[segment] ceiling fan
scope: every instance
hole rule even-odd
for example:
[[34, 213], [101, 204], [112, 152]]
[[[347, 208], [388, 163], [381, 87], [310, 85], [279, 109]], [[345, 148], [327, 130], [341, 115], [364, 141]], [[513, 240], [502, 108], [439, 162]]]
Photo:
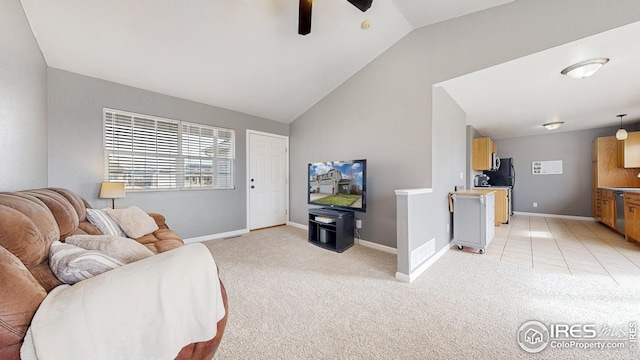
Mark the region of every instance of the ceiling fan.
[[[310, 33], [311, 28], [311, 24], [312, 4], [313, 0], [299, 0], [299, 12], [298, 33], [301, 35], [306, 35]], [[355, 6], [363, 12], [367, 11], [371, 6], [373, 0], [346, 0]]]

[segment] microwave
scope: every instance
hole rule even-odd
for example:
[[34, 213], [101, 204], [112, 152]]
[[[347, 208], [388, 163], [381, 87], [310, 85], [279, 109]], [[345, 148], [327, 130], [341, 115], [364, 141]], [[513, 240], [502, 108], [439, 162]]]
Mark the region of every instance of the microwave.
[[497, 155], [497, 153], [493, 152], [491, 156], [491, 170], [494, 171], [498, 170], [498, 169], [500, 166], [500, 159]]

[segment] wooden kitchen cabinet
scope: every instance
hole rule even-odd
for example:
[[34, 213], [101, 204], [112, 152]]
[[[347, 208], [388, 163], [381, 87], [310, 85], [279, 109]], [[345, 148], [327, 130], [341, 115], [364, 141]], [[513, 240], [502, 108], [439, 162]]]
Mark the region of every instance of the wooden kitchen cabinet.
[[601, 220], [602, 214], [602, 190], [600, 189], [596, 189], [592, 191], [593, 207], [593, 217], [597, 219], [597, 220]]
[[621, 140], [617, 141], [617, 154], [618, 166], [624, 168], [640, 168], [640, 132], [629, 132], [626, 140]]
[[497, 153], [497, 148], [494, 142], [488, 137], [484, 137], [482, 138], [474, 138], [472, 148], [472, 166], [473, 170], [492, 170], [492, 154]]
[[615, 196], [612, 190], [601, 189], [602, 197], [602, 206], [601, 221], [606, 225], [612, 228], [616, 229], [616, 215]]
[[640, 242], [640, 216], [637, 214], [640, 213], [640, 193], [625, 192], [624, 198], [625, 208], [625, 212], [624, 216], [625, 220], [625, 239], [630, 241], [632, 240]]
[[[640, 180], [636, 176], [639, 170], [623, 168], [618, 166], [618, 140], [612, 135], [607, 137], [599, 137], [594, 140], [592, 146], [592, 211], [595, 218], [602, 221], [603, 211], [603, 205], [602, 198], [597, 191], [599, 187], [640, 187]], [[613, 223], [615, 227], [615, 219]]]
[[631, 169], [627, 169], [618, 167], [617, 155], [618, 147], [618, 140], [613, 136], [596, 138], [593, 143], [592, 158], [596, 158], [593, 162], [593, 188], [604, 187], [640, 187], [640, 180], [636, 178], [637, 170]]

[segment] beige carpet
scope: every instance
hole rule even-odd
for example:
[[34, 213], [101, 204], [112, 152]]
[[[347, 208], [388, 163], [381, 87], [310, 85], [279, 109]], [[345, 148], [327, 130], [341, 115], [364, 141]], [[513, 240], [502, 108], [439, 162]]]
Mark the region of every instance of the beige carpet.
[[453, 248], [410, 285], [395, 280], [396, 256], [357, 245], [340, 254], [307, 243], [305, 230], [289, 227], [280, 227], [250, 233], [239, 237], [205, 242], [214, 255], [229, 297], [229, 321], [215, 359], [480, 359], [553, 358], [564, 359], [605, 358], [626, 359], [639, 355], [628, 350], [546, 349], [535, 355], [524, 352], [516, 342], [516, 333], [524, 322], [534, 319], [546, 324], [557, 323], [627, 326], [631, 320], [640, 320], [640, 290], [596, 283], [562, 274], [556, 274], [482, 258]]

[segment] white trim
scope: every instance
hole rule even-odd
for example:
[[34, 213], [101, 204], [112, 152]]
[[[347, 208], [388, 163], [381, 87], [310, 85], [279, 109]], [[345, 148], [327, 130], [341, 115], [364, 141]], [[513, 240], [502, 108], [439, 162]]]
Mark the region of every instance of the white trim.
[[543, 217], [560, 218], [576, 220], [591, 221], [598, 221], [598, 220], [592, 217], [576, 216], [567, 215], [549, 214], [538, 213], [518, 212], [514, 212], [515, 215], [532, 216], [539, 217]]
[[395, 190], [395, 194], [398, 195], [405, 195], [403, 196], [415, 195], [424, 194], [433, 192], [433, 188], [417, 188], [415, 189], [405, 189]]
[[388, 253], [392, 254], [397, 255], [397, 250], [398, 249], [387, 246], [376, 243], [375, 243], [361, 239], [354, 238], [354, 242], [359, 245], [371, 248]]
[[242, 229], [240, 230], [232, 231], [228, 232], [208, 235], [207, 235], [185, 239], [183, 239], [183, 243], [187, 244], [206, 241], [209, 240], [219, 239], [232, 237], [237, 236], [244, 234], [249, 233], [249, 229]]
[[443, 247], [439, 252], [432, 256], [422, 264], [415, 270], [408, 275], [400, 272], [396, 272], [396, 279], [400, 281], [410, 283], [419, 277], [425, 271], [445, 254], [454, 244], [453, 242], [450, 242], [448, 246]]
[[246, 212], [246, 224], [247, 228], [250, 228], [250, 192], [249, 194], [250, 186], [250, 146], [249, 135], [253, 134], [278, 138], [285, 140], [285, 148], [286, 154], [285, 158], [286, 162], [285, 177], [286, 184], [285, 193], [285, 200], [286, 222], [288, 225], [290, 216], [289, 195], [290, 190], [289, 186], [290, 182], [290, 175], [289, 171], [290, 167], [290, 159], [289, 152], [290, 148], [289, 143], [289, 136], [282, 135], [247, 129], [245, 141], [246, 143]]
[[297, 223], [288, 221], [286, 225], [305, 230], [309, 231], [308, 230], [308, 225], [304, 225]]

